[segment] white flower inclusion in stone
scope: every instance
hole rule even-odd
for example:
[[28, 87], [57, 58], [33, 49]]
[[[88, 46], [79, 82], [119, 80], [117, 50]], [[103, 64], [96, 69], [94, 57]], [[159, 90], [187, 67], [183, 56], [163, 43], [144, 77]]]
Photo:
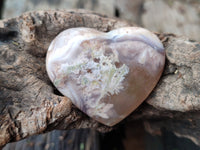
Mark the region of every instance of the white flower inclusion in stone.
[[47, 72], [51, 80], [59, 91], [64, 95], [70, 98], [77, 107], [90, 116], [104, 124], [112, 126], [124, 118], [140, 105], [150, 93], [153, 89], [161, 76], [165, 60], [165, 52], [162, 44], [154, 34], [143, 28], [131, 27], [127, 27], [114, 30], [107, 33], [100, 32], [96, 30], [87, 28], [72, 28], [60, 33], [52, 42], [48, 50], [46, 61]]
[[[100, 101], [107, 96], [119, 93], [123, 88], [122, 82], [127, 74], [128, 74], [129, 70], [128, 66], [124, 64], [117, 68], [115, 64], [117, 62], [119, 62], [117, 50], [105, 57], [105, 51], [104, 47], [97, 50], [97, 47], [85, 47], [85, 49], [82, 49], [80, 53], [77, 55], [76, 59], [72, 62], [60, 64], [60, 68], [57, 71], [58, 77], [54, 81], [55, 86], [60, 86], [60, 82], [64, 81], [67, 76], [69, 84], [66, 81], [65, 83], [69, 91], [68, 95], [71, 99], [75, 99], [77, 105], [93, 116], [97, 116], [105, 118], [108, 118], [107, 112], [113, 107], [113, 104], [106, 104]], [[78, 89], [81, 92], [77, 92]], [[81, 99], [79, 98], [81, 94]], [[77, 88], [70, 88], [75, 87]]]

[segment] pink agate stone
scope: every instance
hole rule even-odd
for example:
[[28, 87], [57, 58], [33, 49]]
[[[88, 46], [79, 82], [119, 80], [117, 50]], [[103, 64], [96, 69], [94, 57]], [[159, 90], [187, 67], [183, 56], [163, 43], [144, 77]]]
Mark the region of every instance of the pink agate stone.
[[145, 29], [136, 27], [126, 27], [114, 30], [107, 33], [100, 32], [96, 30], [88, 28], [71, 28], [60, 33], [51, 43], [47, 53], [46, 62], [47, 73], [55, 86], [62, 94], [71, 99], [74, 105], [91, 117], [104, 124], [110, 126], [112, 126], [119, 122], [127, 116], [141, 104], [148, 96], [156, 85], [163, 71], [165, 60], [165, 52], [162, 44], [156, 35]]

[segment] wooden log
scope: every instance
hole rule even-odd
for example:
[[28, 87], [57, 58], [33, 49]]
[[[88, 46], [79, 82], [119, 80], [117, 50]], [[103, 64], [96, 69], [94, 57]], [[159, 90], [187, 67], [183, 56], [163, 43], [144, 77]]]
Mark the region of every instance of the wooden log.
[[[94, 128], [102, 132], [107, 132], [113, 129], [97, 122], [88, 117], [74, 106], [68, 98], [61, 95], [52, 85], [47, 75], [45, 67], [45, 60], [46, 52], [51, 41], [57, 34], [65, 29], [76, 27], [85, 27], [94, 28], [100, 31], [107, 32], [113, 29], [126, 26], [132, 26], [128, 22], [104, 16], [93, 12], [81, 10], [70, 10], [68, 11], [38, 11], [26, 13], [18, 17], [12, 19], [0, 21], [0, 146], [4, 146], [7, 143], [20, 140], [32, 135], [46, 132], [55, 129], [63, 129]], [[144, 104], [140, 107], [126, 119], [122, 123], [140, 119], [144, 120], [147, 128], [149, 132], [157, 131], [151, 125], [155, 125], [155, 118], [160, 127], [169, 125], [169, 129], [175, 132], [181, 136], [185, 136], [189, 135], [193, 141], [200, 137], [200, 133], [189, 131], [200, 128], [199, 114], [200, 102], [200, 44], [185, 37], [179, 37], [172, 34], [157, 34], [165, 46], [166, 52], [166, 64], [164, 72], [160, 82]], [[196, 122], [191, 126], [182, 126], [182, 121], [189, 123]], [[172, 122], [178, 119], [176, 127]], [[162, 123], [163, 118], [168, 121]], [[185, 134], [185, 129], [189, 132]], [[198, 140], [196, 143], [200, 144]]]

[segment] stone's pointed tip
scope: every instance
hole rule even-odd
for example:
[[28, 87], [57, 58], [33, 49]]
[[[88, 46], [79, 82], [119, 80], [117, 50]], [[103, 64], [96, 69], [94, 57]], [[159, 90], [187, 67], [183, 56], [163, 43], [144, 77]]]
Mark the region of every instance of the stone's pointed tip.
[[140, 105], [147, 97], [153, 89], [161, 76], [165, 60], [165, 54], [158, 52], [164, 50], [162, 44], [156, 35], [145, 29], [136, 27], [129, 27], [117, 29], [106, 33], [100, 32], [96, 30], [82, 27], [83, 28], [75, 28], [66, 30], [57, 36], [52, 43], [47, 54], [46, 63], [47, 72], [51, 80], [59, 91], [65, 96], [70, 98], [73, 103], [80, 109], [91, 117], [108, 126], [113, 126], [122, 120]]

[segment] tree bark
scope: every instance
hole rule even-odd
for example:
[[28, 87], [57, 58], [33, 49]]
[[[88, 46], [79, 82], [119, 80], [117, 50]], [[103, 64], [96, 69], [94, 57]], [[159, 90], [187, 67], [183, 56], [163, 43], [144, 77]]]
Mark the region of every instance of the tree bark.
[[[47, 75], [45, 67], [45, 58], [48, 47], [53, 38], [60, 32], [66, 29], [74, 27], [85, 27], [94, 28], [100, 31], [107, 32], [113, 29], [126, 26], [130, 26], [133, 24], [114, 18], [110, 18], [93, 12], [80, 10], [71, 10], [67, 11], [38, 11], [26, 13], [18, 17], [12, 19], [0, 21], [0, 147], [10, 142], [17, 141], [32, 135], [46, 132], [55, 129], [93, 128], [103, 132], [109, 132], [112, 128], [103, 125], [88, 117], [74, 106], [68, 98], [61, 95], [51, 83]], [[200, 101], [200, 44], [187, 38], [178, 36], [171, 34], [157, 34], [165, 46], [166, 52], [166, 64], [164, 72], [157, 86], [146, 101], [134, 112], [128, 118], [120, 123], [124, 123], [140, 119], [144, 120], [146, 129], [153, 134], [158, 133], [159, 129], [164, 126], [178, 135], [190, 138], [200, 146], [200, 142], [196, 139], [200, 138], [200, 132], [192, 132], [200, 129]], [[173, 123], [174, 119], [177, 122]]]

